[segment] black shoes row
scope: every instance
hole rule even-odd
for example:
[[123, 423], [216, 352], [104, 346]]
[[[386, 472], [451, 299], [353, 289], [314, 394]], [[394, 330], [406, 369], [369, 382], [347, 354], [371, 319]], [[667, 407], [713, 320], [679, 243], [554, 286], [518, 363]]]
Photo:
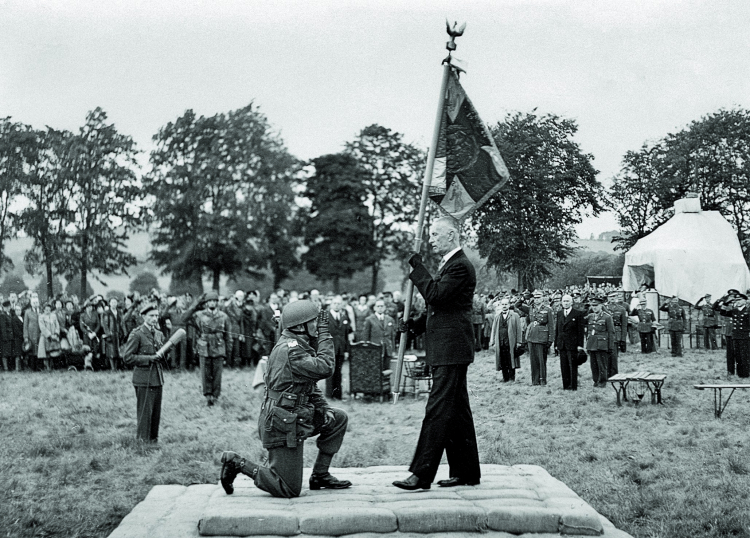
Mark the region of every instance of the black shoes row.
[[[413, 474], [403, 481], [394, 481], [392, 485], [405, 490], [431, 489], [431, 482], [420, 478], [416, 475]], [[456, 477], [452, 477], [445, 480], [441, 480], [437, 482], [439, 487], [471, 486], [475, 486], [479, 484], [479, 480], [474, 481]]]

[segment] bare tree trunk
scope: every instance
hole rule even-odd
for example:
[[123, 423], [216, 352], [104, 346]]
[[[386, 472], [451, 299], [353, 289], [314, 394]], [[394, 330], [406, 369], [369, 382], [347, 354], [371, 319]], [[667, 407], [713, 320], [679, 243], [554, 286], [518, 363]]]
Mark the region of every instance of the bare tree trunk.
[[87, 297], [87, 282], [88, 260], [88, 251], [89, 241], [88, 232], [84, 231], [82, 239], [81, 256], [81, 288], [80, 293], [81, 305]]
[[377, 287], [379, 272], [380, 260], [373, 262], [372, 267], [371, 289], [370, 294], [377, 294]]
[[199, 271], [194, 272], [195, 282], [197, 286], [198, 294], [202, 294], [203, 292], [203, 288], [202, 273]]
[[221, 272], [218, 270], [214, 270], [213, 275], [213, 280], [212, 289], [216, 291], [217, 293], [219, 292], [220, 284], [220, 278]]

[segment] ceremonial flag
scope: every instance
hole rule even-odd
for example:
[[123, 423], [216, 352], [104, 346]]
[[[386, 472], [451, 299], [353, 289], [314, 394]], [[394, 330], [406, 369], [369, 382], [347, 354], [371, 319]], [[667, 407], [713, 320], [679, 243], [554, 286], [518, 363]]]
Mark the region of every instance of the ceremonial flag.
[[462, 220], [499, 190], [509, 178], [509, 173], [488, 129], [482, 121], [461, 85], [455, 70], [451, 69], [446, 91], [438, 142], [436, 150], [433, 176], [430, 186], [430, 199], [444, 211], [458, 220]]

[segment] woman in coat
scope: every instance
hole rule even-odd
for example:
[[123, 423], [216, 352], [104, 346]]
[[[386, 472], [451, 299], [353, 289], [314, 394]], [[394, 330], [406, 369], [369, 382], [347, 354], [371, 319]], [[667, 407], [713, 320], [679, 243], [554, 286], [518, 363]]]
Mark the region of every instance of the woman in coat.
[[49, 302], [44, 305], [44, 311], [38, 317], [40, 331], [40, 335], [38, 347], [38, 358], [43, 359], [46, 370], [51, 370], [51, 358], [59, 355], [60, 345], [60, 328], [57, 316], [53, 311], [53, 303]]

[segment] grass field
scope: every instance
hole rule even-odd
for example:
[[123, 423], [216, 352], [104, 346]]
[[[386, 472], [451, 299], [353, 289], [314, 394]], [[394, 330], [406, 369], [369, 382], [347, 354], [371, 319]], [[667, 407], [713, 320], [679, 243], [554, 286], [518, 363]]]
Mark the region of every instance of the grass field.
[[[593, 389], [588, 362], [581, 369], [581, 389], [576, 393], [562, 392], [558, 359], [550, 356], [548, 387], [531, 387], [526, 356], [516, 383], [503, 384], [488, 352], [480, 353], [468, 374], [482, 463], [540, 465], [565, 483], [620, 528], [639, 538], [750, 536], [750, 392], [736, 392], [721, 421], [713, 418], [712, 393], [693, 390], [694, 383], [727, 379], [723, 352], [687, 351], [683, 358], [673, 359], [664, 348], [656, 356], [630, 352], [621, 356], [620, 371], [646, 370], [668, 374], [662, 406], [628, 404], [617, 408], [613, 389]], [[0, 373], [0, 536], [106, 537], [155, 484], [217, 483], [221, 450], [231, 448], [258, 460], [264, 455], [255, 433], [260, 394], [251, 389], [252, 370], [225, 372], [221, 405], [207, 409], [200, 394], [198, 373], [167, 373], [159, 448], [146, 447], [135, 441], [135, 396], [128, 372]], [[426, 402], [408, 397], [397, 405], [351, 401], [340, 404], [350, 415], [350, 427], [342, 450], [334, 460], [334, 466], [409, 465]], [[305, 465], [311, 466], [316, 450], [309, 442]]]

